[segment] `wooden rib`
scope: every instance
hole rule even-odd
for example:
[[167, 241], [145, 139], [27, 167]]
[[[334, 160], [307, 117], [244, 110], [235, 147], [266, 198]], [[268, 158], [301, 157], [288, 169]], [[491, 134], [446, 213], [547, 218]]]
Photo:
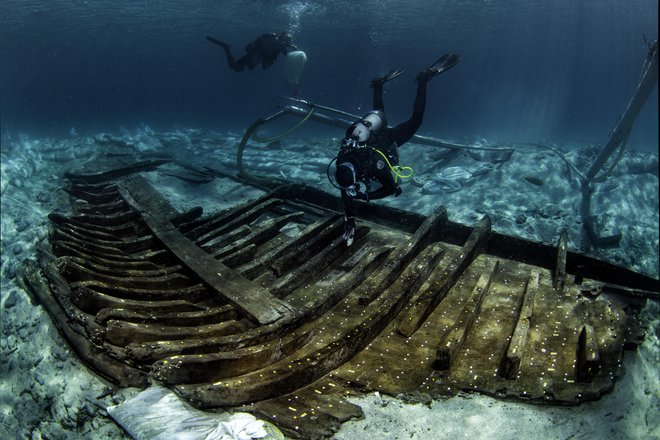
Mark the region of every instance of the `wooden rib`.
[[[55, 231], [59, 229], [67, 233], [74, 232], [81, 236], [86, 238], [88, 237], [94, 239], [103, 240], [107, 242], [121, 242], [125, 239], [114, 234], [109, 233], [105, 231], [100, 231], [97, 229], [90, 229], [85, 226], [81, 225], [74, 225], [70, 223], [66, 222], [60, 222], [54, 226]], [[57, 237], [53, 237], [53, 239], [57, 239]]]
[[[167, 266], [162, 262], [158, 264], [146, 259], [138, 259], [134, 260], [130, 259], [123, 260], [115, 259], [108, 259], [101, 256], [86, 253], [71, 246], [71, 243], [63, 242], [59, 242], [58, 246], [62, 252], [56, 254], [59, 256], [68, 256], [81, 259], [93, 264], [97, 264], [115, 272], [136, 271], [151, 271], [158, 270], [167, 271], [180, 270], [181, 265]], [[166, 251], [162, 250], [150, 254], [157, 254], [161, 255]]]
[[132, 237], [131, 240], [108, 240], [81, 233], [74, 229], [63, 227], [53, 228], [53, 240], [74, 241], [83, 242], [89, 245], [93, 245], [104, 248], [110, 248], [119, 250], [123, 253], [130, 254], [142, 252], [159, 248], [159, 244], [152, 235], [148, 235]]
[[251, 244], [260, 245], [278, 235], [281, 228], [288, 223], [302, 216], [303, 212], [297, 212], [266, 221], [264, 224], [254, 228], [250, 234], [230, 244], [220, 244], [212, 246], [206, 250], [213, 255], [214, 258], [222, 258], [235, 252], [241, 248]]
[[88, 288], [83, 295], [77, 294], [81, 298], [85, 297], [76, 301], [76, 305], [82, 310], [90, 314], [95, 314], [95, 321], [100, 325], [104, 325], [105, 315], [111, 316], [116, 312], [121, 317], [123, 312], [155, 315], [173, 313], [181, 313], [206, 310], [205, 308], [196, 304], [183, 299], [175, 300], [167, 300], [157, 301], [122, 299], [101, 293]]
[[240, 226], [241, 225], [249, 223], [255, 220], [269, 210], [273, 206], [274, 206], [283, 202], [279, 199], [268, 199], [263, 203], [255, 207], [236, 218], [225, 223], [219, 225], [214, 229], [203, 235], [193, 241], [199, 246], [209, 243], [212, 240]]
[[202, 308], [195, 305], [187, 310], [169, 310], [162, 308], [156, 309], [157, 305], [152, 309], [133, 307], [129, 305], [122, 309], [114, 308], [108, 308], [100, 310], [95, 317], [95, 321], [101, 325], [105, 325], [108, 320], [113, 319], [119, 321], [123, 321], [137, 323], [145, 323], [172, 326], [181, 326], [188, 327], [232, 320], [236, 320], [238, 316], [233, 306], [225, 304], [221, 306]]
[[99, 205], [105, 205], [110, 204], [116, 201], [118, 197], [118, 193], [106, 192], [108, 193], [96, 192], [94, 193], [79, 189], [75, 188], [64, 188], [64, 191], [68, 193], [72, 196], [78, 199], [84, 200], [90, 204]]
[[445, 209], [441, 208], [438, 212], [428, 217], [416, 231], [414, 235], [402, 246], [393, 252], [378, 270], [377, 274], [366, 283], [358, 289], [359, 301], [360, 305], [367, 305], [372, 301], [394, 281], [410, 262], [430, 241], [429, 237], [434, 234], [446, 224], [447, 218], [447, 214]]
[[579, 334], [576, 353], [577, 353], [576, 366], [576, 380], [581, 383], [586, 383], [591, 382], [598, 373], [600, 369], [600, 353], [597, 338], [595, 332], [594, 327], [588, 324], [581, 325]]
[[220, 259], [220, 262], [230, 268], [234, 269], [239, 266], [253, 260], [256, 253], [258, 249], [255, 244], [251, 244], [240, 249], [235, 252]]
[[150, 344], [130, 344], [127, 348], [127, 355], [134, 363], [152, 363], [156, 360], [182, 353], [204, 353], [218, 351], [225, 351], [262, 343], [280, 335], [282, 332], [320, 316], [332, 308], [373, 272], [392, 251], [393, 246], [383, 246], [364, 255], [362, 259], [338, 280], [333, 281], [330, 285], [319, 290], [319, 295], [301, 303], [294, 303], [295, 314], [288, 319], [247, 331], [244, 335], [204, 340], [188, 341], [154, 342]]
[[309, 342], [312, 336], [312, 332], [293, 333], [259, 345], [229, 351], [204, 354], [184, 355], [172, 356], [155, 362], [152, 367], [152, 373], [155, 378], [168, 384], [197, 383], [202, 377], [206, 381], [212, 381], [240, 375], [265, 367], [284, 358]]
[[291, 238], [285, 243], [265, 253], [253, 261], [238, 268], [238, 269], [247, 279], [253, 279], [265, 270], [272, 262], [281, 257], [292, 252], [297, 252], [303, 244], [307, 243], [328, 227], [338, 220], [339, 216], [332, 216], [317, 220], [315, 223], [309, 226], [297, 237]]
[[106, 193], [116, 191], [116, 185], [114, 182], [92, 183], [74, 182], [70, 182], [69, 188], [75, 191], [82, 191], [92, 193]]
[[117, 247], [108, 245], [103, 245], [88, 241], [78, 240], [77, 238], [59, 230], [55, 243], [64, 241], [77, 244], [77, 246], [91, 253], [107, 256], [112, 255], [121, 255], [126, 256], [127, 254]]
[[498, 372], [499, 376], [511, 380], [516, 379], [520, 368], [521, 361], [526, 349], [533, 310], [535, 297], [539, 289], [539, 282], [540, 274], [537, 270], [533, 270], [526, 284], [524, 298], [518, 315], [518, 319], [501, 367]]
[[486, 215], [473, 230], [462, 248], [449, 262], [446, 267], [440, 268], [433, 273], [422, 293], [402, 315], [399, 319], [397, 326], [397, 331], [407, 337], [412, 336], [444, 298], [456, 282], [459, 277], [482, 251], [487, 243], [491, 225], [490, 220]]
[[210, 216], [199, 219], [180, 226], [181, 231], [191, 240], [195, 240], [216, 228], [231, 221], [272, 198], [272, 194], [268, 193], [263, 196], [236, 207], [216, 213]]
[[128, 210], [128, 206], [124, 200], [119, 197], [119, 194], [117, 194], [115, 199], [111, 202], [100, 204], [91, 204], [86, 207], [77, 207], [76, 211], [80, 214], [103, 215], [108, 215], [116, 212]]
[[201, 247], [206, 251], [213, 255], [214, 249], [221, 248], [249, 235], [252, 231], [252, 228], [248, 225], [243, 225], [235, 229], [229, 231], [213, 240], [206, 245]]
[[[56, 296], [45, 281], [39, 274], [39, 270], [32, 260], [25, 260], [20, 278], [24, 282], [26, 287], [36, 295], [41, 303], [45, 306], [60, 332], [62, 333], [79, 357], [84, 360], [93, 369], [102, 376], [121, 386], [146, 387], [148, 382], [148, 377], [146, 373], [108, 356], [100, 349], [93, 345], [81, 325], [70, 319], [59, 303], [55, 300]], [[85, 318], [85, 322], [92, 321]], [[62, 280], [63, 285], [67, 284]]]
[[71, 286], [72, 295], [71, 300], [78, 308], [88, 313], [94, 314], [104, 308], [121, 308], [126, 306], [130, 301], [147, 302], [169, 301], [184, 300], [192, 303], [201, 301], [207, 299], [210, 294], [203, 285], [199, 285], [190, 287], [185, 289], [167, 290], [158, 290], [128, 289], [102, 283], [98, 282], [87, 281], [74, 283]]
[[552, 284], [555, 289], [562, 291], [564, 287], [566, 280], [566, 269], [568, 246], [568, 234], [564, 229], [561, 233], [559, 242], [557, 248], [557, 255], [556, 266]]
[[[398, 279], [393, 282], [382, 295], [378, 296], [368, 308], [358, 312], [359, 322], [347, 320], [343, 328], [339, 322], [333, 322], [334, 327], [323, 334], [322, 343], [309, 345], [289, 357], [262, 369], [238, 376], [211, 383], [176, 385], [177, 392], [197, 406], [204, 407], [229, 406], [238, 405], [270, 398], [302, 387], [314, 381], [345, 362], [367, 346], [385, 327], [409, 300], [413, 291], [419, 287], [430, 272], [430, 265], [423, 263], [429, 259], [436, 261], [441, 252], [439, 248], [432, 246], [419, 253], [406, 268]], [[320, 323], [312, 322], [305, 327], [319, 328]], [[332, 325], [326, 318], [325, 325]]]
[[65, 256], [58, 258], [61, 260], [66, 260], [74, 262], [79, 266], [83, 267], [93, 272], [106, 275], [114, 275], [121, 274], [127, 277], [141, 277], [146, 278], [164, 276], [170, 275], [179, 272], [184, 268], [180, 265], [170, 266], [162, 266], [152, 265], [149, 269], [145, 269], [127, 264], [122, 265], [118, 265], [111, 261], [107, 264], [98, 262], [91, 258], [82, 258], [74, 256]]
[[186, 276], [179, 273], [171, 273], [159, 276], [138, 276], [128, 273], [123, 276], [114, 276], [92, 270], [85, 267], [79, 264], [70, 257], [58, 257], [57, 266], [60, 272], [69, 282], [86, 281], [93, 281], [103, 283], [111, 284], [117, 287], [123, 287], [129, 289], [137, 288], [142, 289], [152, 289], [169, 290], [186, 288], [193, 284], [192, 280]]
[[161, 265], [171, 264], [173, 259], [165, 250], [150, 251], [137, 254], [128, 255], [122, 254], [110, 254], [99, 251], [101, 250], [86, 248], [83, 244], [76, 242], [55, 241], [51, 243], [53, 249], [53, 253], [58, 256], [75, 256], [83, 258], [89, 257], [90, 258], [108, 265], [117, 265], [118, 268], [124, 265], [142, 265], [142, 267], [158, 267]]
[[[125, 187], [119, 188], [122, 196], [142, 217], [145, 222], [152, 231], [171, 252], [187, 267], [193, 271], [215, 292], [246, 314], [248, 318], [262, 325], [275, 321], [291, 313], [290, 307], [284, 302], [274, 297], [264, 288], [248, 280], [238, 273], [217, 261], [189, 240], [182, 234], [164, 217], [159, 213], [174, 209], [162, 207], [168, 203], [151, 187], [142, 179], [130, 178], [125, 183]], [[138, 199], [133, 198], [134, 194], [138, 195]]]
[[228, 230], [233, 229], [242, 224], [248, 223], [256, 218], [272, 206], [282, 203], [280, 199], [274, 200], [269, 193], [259, 199], [232, 209], [227, 212], [220, 212], [197, 227], [185, 233], [190, 240], [201, 244], [218, 235], [221, 235]]
[[87, 224], [92, 224], [107, 227], [116, 227], [137, 220], [139, 215], [132, 211], [127, 211], [114, 214], [104, 215], [85, 214], [75, 215], [69, 218], [73, 222]]
[[270, 267], [277, 276], [281, 276], [302, 264], [322, 249], [329, 245], [339, 234], [344, 222], [337, 216], [331, 224], [309, 239], [307, 242], [301, 243], [294, 253], [290, 253], [282, 255], [271, 263]]
[[198, 219], [203, 213], [203, 207], [197, 206], [186, 211], [174, 217], [170, 218], [171, 223], [179, 229], [183, 224], [187, 224]]
[[445, 335], [440, 342], [433, 365], [433, 369], [443, 371], [448, 370], [467, 339], [470, 330], [476, 318], [478, 317], [483, 298], [489, 289], [493, 279], [498, 269], [499, 261], [496, 261], [491, 270], [487, 273], [482, 274], [472, 292], [468, 301], [455, 324]]
[[[326, 247], [319, 252], [296, 269], [279, 278], [270, 288], [271, 293], [280, 298], [284, 298], [295, 289], [306, 283], [313, 279], [325, 269], [346, 250], [343, 237], [338, 237]], [[367, 235], [370, 229], [364, 228], [359, 228], [355, 237], [356, 241]]]
[[130, 343], [136, 343], [158, 341], [166, 341], [186, 339], [191, 339], [210, 338], [242, 333], [248, 328], [245, 324], [239, 321], [231, 320], [218, 323], [199, 326], [187, 327], [145, 324], [113, 320], [109, 320], [105, 326], [105, 341], [110, 344], [118, 346], [125, 346]]
[[82, 227], [90, 231], [95, 231], [115, 236], [119, 238], [136, 236], [135, 235], [145, 228], [143, 226], [137, 223], [132, 220], [118, 225], [99, 225], [92, 223], [77, 220], [57, 214], [52, 213], [47, 216], [56, 225], [65, 224], [72, 225], [76, 227]]

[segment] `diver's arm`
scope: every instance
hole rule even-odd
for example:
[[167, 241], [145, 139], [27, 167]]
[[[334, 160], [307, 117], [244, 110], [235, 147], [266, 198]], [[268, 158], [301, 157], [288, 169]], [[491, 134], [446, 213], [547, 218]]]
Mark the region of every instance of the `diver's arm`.
[[355, 211], [353, 203], [353, 198], [348, 195], [345, 190], [341, 190], [341, 195], [344, 207], [346, 218], [354, 218], [355, 216]]
[[354, 211], [352, 198], [345, 192], [347, 191], [342, 190], [341, 193], [345, 211], [345, 222], [342, 237], [346, 243], [347, 246], [351, 246], [355, 237], [356, 225], [355, 213]]
[[391, 186], [383, 186], [372, 192], [368, 193], [369, 200], [375, 199], [379, 199], [384, 198], [388, 196], [393, 195], [397, 196], [401, 194], [402, 190], [396, 183]]
[[400, 188], [394, 180], [391, 173], [388, 169], [384, 168], [379, 171], [376, 177], [381, 186], [377, 189], [373, 191], [369, 191], [367, 194], [368, 200], [376, 199], [380, 199], [394, 194], [397, 196], [402, 193]]

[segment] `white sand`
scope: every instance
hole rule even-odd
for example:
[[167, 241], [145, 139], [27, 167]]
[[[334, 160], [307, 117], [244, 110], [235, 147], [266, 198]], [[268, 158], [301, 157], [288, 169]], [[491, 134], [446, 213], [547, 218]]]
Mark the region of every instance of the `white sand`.
[[[114, 391], [82, 365], [55, 328], [46, 311], [16, 284], [16, 269], [22, 259], [33, 257], [37, 243], [47, 237], [48, 213], [66, 207], [66, 196], [61, 190], [63, 169], [80, 165], [102, 151], [170, 153], [193, 165], [209, 165], [226, 172], [234, 173], [236, 137], [189, 131], [169, 134], [159, 140], [152, 132], [144, 131], [123, 139], [130, 146], [98, 148], [92, 138], [62, 140], [3, 139], [1, 184], [2, 222], [0, 327], [0, 438], [128, 438], [94, 402], [108, 406], [135, 394], [138, 390]], [[416, 439], [473, 438], [504, 439], [529, 437], [559, 439], [607, 438], [628, 439], [660, 438], [660, 343], [658, 339], [658, 304], [646, 309], [653, 321], [646, 340], [638, 351], [625, 353], [624, 362], [626, 371], [611, 394], [598, 401], [573, 408], [542, 407], [501, 401], [478, 395], [460, 396], [426, 405], [408, 405], [391, 397], [371, 395], [353, 401], [364, 408], [366, 419], [345, 424], [336, 439]], [[437, 156], [440, 150], [410, 144], [401, 149], [401, 163], [415, 168], [417, 182], [405, 184], [403, 196], [381, 202], [424, 213], [441, 204], [447, 207], [451, 220], [471, 225], [485, 213], [491, 216], [495, 231], [555, 244], [560, 229], [568, 229], [572, 249], [581, 249], [581, 225], [576, 209], [580, 194], [568, 183], [564, 162], [548, 152], [530, 147], [516, 150], [510, 161], [496, 165], [485, 174], [464, 180], [461, 190], [450, 193], [442, 192]], [[628, 155], [594, 197], [594, 212], [606, 215], [624, 232], [619, 248], [595, 250], [595, 255], [658, 277], [658, 174], [640, 173], [638, 162], [657, 162], [657, 157]], [[329, 139], [284, 141], [280, 148], [249, 147], [245, 159], [266, 174], [285, 174], [330, 190], [324, 170], [335, 151], [336, 143]], [[222, 178], [197, 187], [154, 171], [148, 178], [171, 197], [172, 202], [182, 210], [201, 204], [208, 213], [258, 196], [262, 192]], [[474, 171], [486, 163], [464, 154], [447, 164], [458, 177], [463, 170]], [[584, 149], [566, 154], [583, 172], [593, 159], [594, 150]], [[202, 139], [193, 145], [191, 138]]]

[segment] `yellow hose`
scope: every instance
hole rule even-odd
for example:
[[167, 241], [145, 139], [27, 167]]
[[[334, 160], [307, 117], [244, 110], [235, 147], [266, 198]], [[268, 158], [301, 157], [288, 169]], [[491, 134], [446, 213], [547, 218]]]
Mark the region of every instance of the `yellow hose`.
[[[402, 178], [403, 179], [412, 177], [413, 173], [413, 169], [408, 166], [403, 166], [395, 165], [397, 166], [392, 166], [385, 154], [379, 150], [373, 147], [373, 150], [380, 154], [384, 159], [395, 177], [395, 184], [398, 178]], [[401, 174], [404, 170], [409, 172], [409, 174]]]

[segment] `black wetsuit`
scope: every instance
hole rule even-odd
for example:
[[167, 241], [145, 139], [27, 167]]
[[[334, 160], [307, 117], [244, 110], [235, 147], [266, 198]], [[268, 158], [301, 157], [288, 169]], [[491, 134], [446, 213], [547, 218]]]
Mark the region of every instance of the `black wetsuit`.
[[247, 44], [245, 48], [246, 54], [237, 60], [235, 60], [228, 46], [224, 47], [229, 67], [235, 71], [242, 71], [246, 66], [250, 71], [260, 64], [265, 69], [273, 65], [280, 53], [285, 55], [297, 49], [295, 45], [281, 41], [275, 33], [268, 33], [262, 35], [253, 41]]
[[[392, 167], [399, 163], [398, 148], [410, 139], [416, 132], [422, 123], [425, 110], [426, 100], [427, 79], [419, 79], [416, 96], [411, 117], [406, 121], [394, 127], [384, 127], [372, 134], [366, 142], [366, 146], [352, 149], [341, 149], [337, 159], [337, 164], [348, 161], [352, 163], [357, 173], [357, 178], [366, 187], [366, 191], [359, 193], [356, 198], [367, 200], [380, 199], [394, 194], [398, 196], [401, 191], [394, 179], [392, 172], [381, 154], [373, 149], [383, 152]], [[374, 109], [384, 111], [383, 92], [383, 82], [375, 80], [372, 84], [373, 88], [373, 103]], [[342, 188], [341, 193], [347, 218], [355, 217], [353, 199]], [[372, 191], [371, 187], [374, 180], [381, 186]], [[347, 137], [351, 134], [347, 132]]]

